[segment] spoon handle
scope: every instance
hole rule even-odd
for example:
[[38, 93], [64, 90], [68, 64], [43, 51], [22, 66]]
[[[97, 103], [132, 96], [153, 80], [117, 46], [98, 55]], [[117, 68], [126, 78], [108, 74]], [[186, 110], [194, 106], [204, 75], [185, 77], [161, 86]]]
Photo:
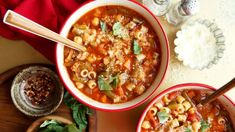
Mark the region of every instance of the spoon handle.
[[233, 79], [222, 87], [212, 94], [208, 96], [203, 100], [202, 100], [200, 104], [203, 105], [204, 105], [214, 100], [221, 95], [225, 93], [231, 89], [235, 87], [235, 78], [233, 78]]
[[9, 10], [8, 10], [4, 17], [3, 22], [14, 27], [18, 28], [31, 33], [45, 38], [55, 42], [61, 42], [58, 44], [62, 44], [71, 48], [82, 51], [86, 51], [86, 48], [83, 46], [68, 39], [63, 37], [47, 28], [32, 21], [20, 15], [13, 11]]

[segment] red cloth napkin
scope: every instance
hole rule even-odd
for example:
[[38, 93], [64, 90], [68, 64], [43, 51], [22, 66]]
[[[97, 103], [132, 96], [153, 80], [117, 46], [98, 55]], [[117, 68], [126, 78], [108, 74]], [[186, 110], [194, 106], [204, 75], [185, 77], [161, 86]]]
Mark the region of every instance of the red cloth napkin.
[[66, 19], [73, 11], [77, 9], [80, 4], [86, 0], [0, 0], [0, 19], [1, 17], [0, 26], [0, 35], [8, 39], [15, 40], [24, 40], [40, 52], [47, 58], [54, 63], [55, 61], [55, 46], [54, 42], [45, 39], [37, 36], [15, 28], [7, 25], [2, 22], [4, 15], [8, 9], [10, 9], [46, 27], [56, 32], [59, 32], [64, 23]]

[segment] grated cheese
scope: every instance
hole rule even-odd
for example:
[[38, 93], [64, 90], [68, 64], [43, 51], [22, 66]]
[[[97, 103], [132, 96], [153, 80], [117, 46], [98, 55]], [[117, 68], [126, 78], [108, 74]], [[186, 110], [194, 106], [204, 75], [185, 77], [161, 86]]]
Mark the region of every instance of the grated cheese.
[[178, 37], [174, 42], [176, 46], [175, 51], [178, 55], [179, 60], [183, 60], [184, 65], [189, 65], [191, 68], [202, 69], [206, 67], [214, 60], [217, 55], [217, 50], [218, 48], [216, 44], [216, 40], [213, 33], [211, 32], [209, 28], [204, 25], [199, 23], [194, 23], [196, 24], [186, 26], [182, 28], [182, 30], [177, 33], [177, 37]]

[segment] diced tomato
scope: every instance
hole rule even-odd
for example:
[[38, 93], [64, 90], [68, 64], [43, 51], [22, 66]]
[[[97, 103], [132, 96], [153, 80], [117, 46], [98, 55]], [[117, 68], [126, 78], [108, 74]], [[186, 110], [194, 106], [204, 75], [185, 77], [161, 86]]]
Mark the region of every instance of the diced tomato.
[[190, 98], [194, 98], [192, 97], [196, 96], [195, 92], [192, 90], [191, 90], [187, 93]]
[[115, 89], [115, 93], [120, 96], [124, 95], [124, 92], [122, 87], [119, 87]]
[[198, 118], [196, 114], [189, 114], [187, 118], [187, 120], [192, 122], [197, 121], [198, 121]]
[[173, 93], [169, 93], [168, 98], [170, 100], [174, 99], [176, 97], [178, 92], [171, 92]]

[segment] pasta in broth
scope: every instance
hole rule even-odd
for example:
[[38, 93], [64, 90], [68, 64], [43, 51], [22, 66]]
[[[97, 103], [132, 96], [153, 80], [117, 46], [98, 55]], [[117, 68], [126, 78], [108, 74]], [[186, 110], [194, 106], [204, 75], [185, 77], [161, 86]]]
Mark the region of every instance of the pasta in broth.
[[80, 18], [73, 26], [69, 33], [68, 38], [78, 43], [83, 45], [87, 48], [87, 52], [79, 52], [66, 47], [64, 53], [65, 58], [64, 63], [75, 86], [82, 92], [93, 99], [103, 103], [123, 103], [143, 94], [152, 83], [156, 77], [160, 63], [160, 50], [158, 38], [149, 23], [141, 16], [137, 13], [127, 8], [120, 6], [103, 6], [92, 10]]
[[[201, 107], [194, 108], [193, 104], [197, 104], [209, 94], [209, 92], [205, 90], [186, 90], [184, 91], [178, 91], [170, 93], [166, 95], [160, 100], [154, 103], [147, 112], [145, 116], [144, 120], [141, 125], [141, 132], [199, 132], [234, 132], [233, 125], [228, 113], [221, 103], [217, 100], [211, 102]], [[190, 100], [186, 99], [190, 97]]]

